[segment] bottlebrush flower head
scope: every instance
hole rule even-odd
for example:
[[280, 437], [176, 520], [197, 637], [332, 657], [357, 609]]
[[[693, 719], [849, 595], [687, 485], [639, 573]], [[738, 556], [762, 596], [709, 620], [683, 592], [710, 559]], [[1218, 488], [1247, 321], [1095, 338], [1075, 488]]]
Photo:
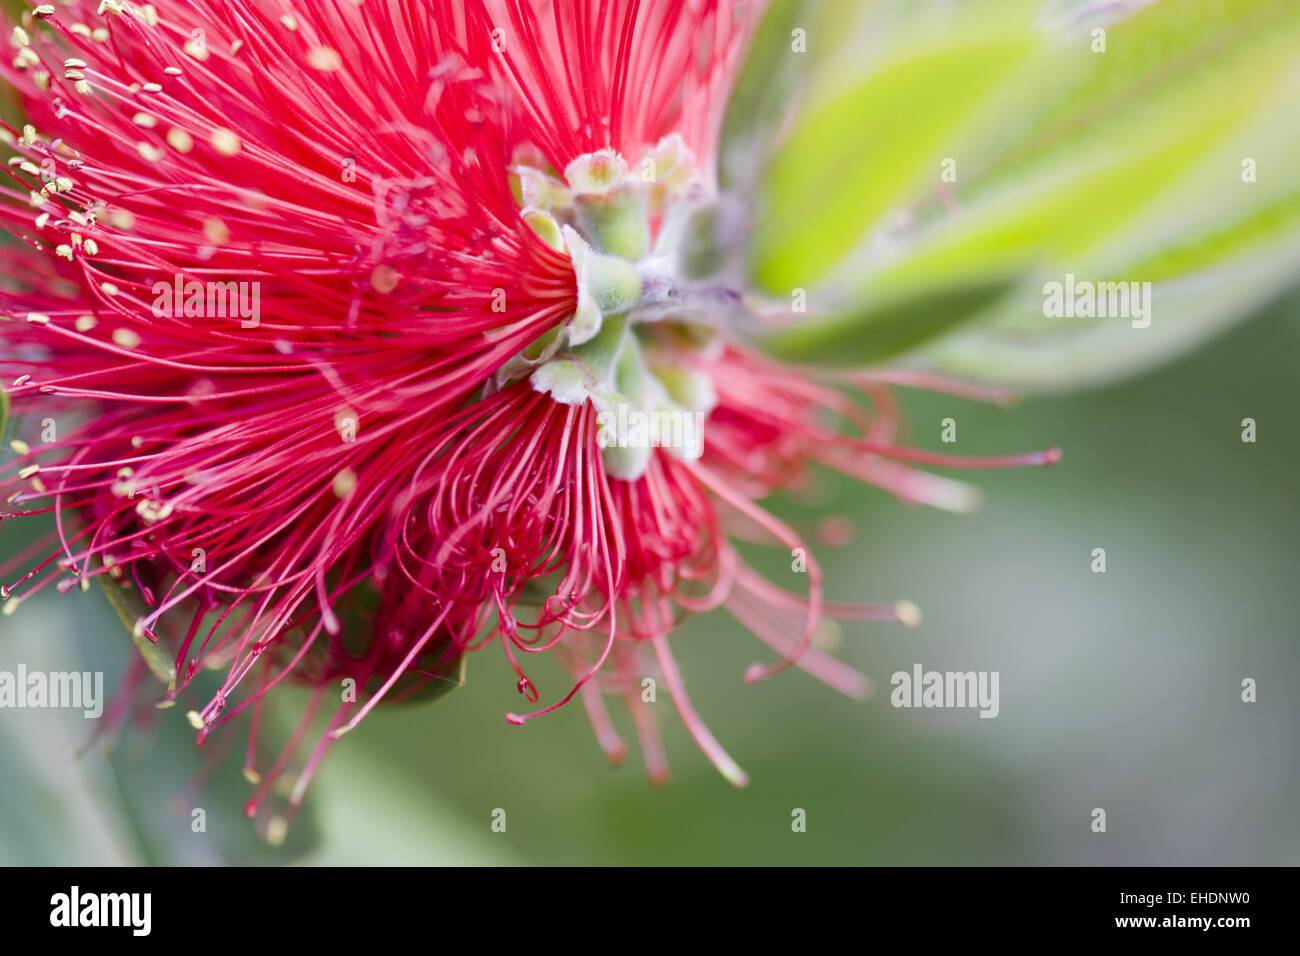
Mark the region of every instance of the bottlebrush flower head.
[[[27, 429], [5, 474], [8, 515], [53, 514], [57, 530], [4, 570], [6, 613], [51, 583], [62, 591], [104, 581], [174, 700], [190, 701], [201, 668], [218, 669], [220, 689], [188, 712], [201, 740], [239, 719], [246, 723], [251, 816], [286, 769], [297, 771], [296, 808], [329, 745], [380, 703], [457, 685], [465, 653], [496, 644], [507, 656], [534, 711], [507, 716], [519, 725], [580, 695], [612, 760], [625, 750], [604, 710], [605, 693], [628, 700], [652, 777], [667, 777], [653, 721], [638, 697], [644, 675], [659, 677], [694, 738], [730, 781], [746, 779], [695, 715], [667, 642], [683, 613], [726, 608], [775, 652], [775, 663], [750, 667], [750, 681], [795, 664], [848, 694], [865, 694], [866, 679], [811, 646], [824, 616], [910, 621], [910, 604], [844, 605], [825, 601], [818, 564], [799, 536], [756, 503], [774, 490], [797, 487], [814, 464], [837, 469], [908, 500], [961, 510], [971, 502], [966, 488], [910, 465], [1043, 464], [1053, 453], [990, 461], [957, 461], [897, 446], [892, 384], [950, 387], [907, 372], [815, 379], [760, 357], [737, 334], [764, 306], [735, 280], [696, 274], [689, 251], [699, 216], [718, 199], [715, 155], [725, 97], [758, 7], [728, 0], [499, 0], [76, 2], [37, 7], [12, 28], [12, 56], [0, 69], [19, 96], [27, 125], [5, 128], [12, 153], [0, 219], [11, 234], [0, 289], [3, 382]], [[284, 680], [315, 687], [311, 713], [279, 754], [264, 752], [256, 731], [264, 695]], [[764, 581], [738, 555], [737, 536], [779, 545], [805, 561], [800, 594]], [[570, 686], [542, 702], [527, 661], [545, 650], [559, 655], [574, 675]], [[301, 743], [319, 705], [326, 730], [315, 745]]]

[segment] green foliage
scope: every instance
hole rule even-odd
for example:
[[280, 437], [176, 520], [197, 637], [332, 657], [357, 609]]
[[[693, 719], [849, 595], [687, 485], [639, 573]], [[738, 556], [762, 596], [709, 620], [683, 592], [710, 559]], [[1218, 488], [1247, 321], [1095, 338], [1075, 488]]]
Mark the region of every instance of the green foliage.
[[152, 641], [137, 628], [137, 623], [148, 614], [148, 609], [135, 587], [125, 585], [104, 574], [97, 576], [110, 603], [128, 632], [150, 671], [159, 681], [171, 688], [175, 686], [176, 672], [173, 655], [165, 644]]
[[[784, 329], [765, 343], [774, 354], [816, 363], [877, 362], [922, 346], [915, 361], [963, 375], [1025, 387], [1070, 386], [1141, 368], [1199, 340], [1284, 288], [1300, 260], [1300, 179], [1293, 159], [1300, 147], [1300, 63], [1300, 7], [1286, 0], [1164, 0], [1106, 27], [1104, 37], [1081, 25], [1035, 33], [1002, 4], [972, 4], [968, 10], [1001, 11], [981, 18], [982, 31], [932, 18], [901, 52], [888, 48], [830, 79], [825, 76], [765, 168], [762, 214], [750, 245], [751, 273], [762, 288], [782, 298], [803, 287], [820, 311]], [[1085, 280], [1152, 282], [1156, 309], [1151, 327], [1133, 330], [1123, 318], [1061, 320], [1043, 316], [1043, 284], [1069, 272]], [[899, 334], [910, 307], [916, 331]]]

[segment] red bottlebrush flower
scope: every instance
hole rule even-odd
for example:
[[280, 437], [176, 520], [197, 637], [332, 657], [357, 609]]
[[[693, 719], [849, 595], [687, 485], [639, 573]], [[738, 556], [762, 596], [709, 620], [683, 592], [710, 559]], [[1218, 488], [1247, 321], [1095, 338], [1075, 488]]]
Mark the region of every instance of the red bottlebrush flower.
[[[743, 288], [687, 275], [680, 254], [694, 213], [716, 199], [715, 148], [727, 89], [756, 9], [730, 0], [311, 2], [82, 0], [38, 9], [13, 30], [14, 59], [0, 70], [19, 95], [30, 125], [7, 132], [13, 151], [0, 219], [21, 245], [7, 252], [0, 296], [6, 391], [33, 431], [5, 472], [8, 515], [53, 513], [57, 531], [4, 571], [6, 611], [52, 582], [62, 591], [101, 578], [119, 604], [130, 599], [136, 637], [182, 698], [205, 665], [224, 674], [218, 692], [189, 714], [200, 736], [248, 716], [252, 815], [289, 764], [301, 771], [289, 805], [297, 806], [328, 745], [381, 702], [454, 685], [465, 652], [499, 643], [536, 711], [508, 718], [521, 724], [580, 695], [611, 758], [624, 750], [604, 711], [603, 693], [628, 697], [652, 777], [666, 777], [662, 749], [639, 695], [643, 675], [659, 676], [695, 739], [730, 781], [746, 779], [694, 713], [667, 642], [681, 614], [724, 607], [775, 651], [777, 663], [751, 667], [750, 681], [795, 664], [850, 695], [865, 692], [866, 679], [811, 646], [822, 617], [908, 620], [912, 606], [826, 603], [817, 563], [800, 538], [755, 502], [821, 463], [913, 501], [962, 508], [965, 488], [909, 466], [1043, 464], [1053, 452], [995, 461], [959, 461], [896, 446], [892, 384], [951, 387], [901, 372], [819, 382], [758, 357], [730, 332], [736, 315], [756, 308]], [[262, 697], [284, 679], [316, 687], [312, 710], [348, 686], [314, 750], [298, 752], [311, 716], [270, 761], [256, 745]], [[737, 554], [737, 535], [781, 545], [806, 569], [807, 593], [793, 594], [761, 579]], [[540, 651], [557, 652], [576, 676], [571, 688], [542, 705], [526, 661]], [[866, 395], [870, 410], [847, 396], [845, 384]]]

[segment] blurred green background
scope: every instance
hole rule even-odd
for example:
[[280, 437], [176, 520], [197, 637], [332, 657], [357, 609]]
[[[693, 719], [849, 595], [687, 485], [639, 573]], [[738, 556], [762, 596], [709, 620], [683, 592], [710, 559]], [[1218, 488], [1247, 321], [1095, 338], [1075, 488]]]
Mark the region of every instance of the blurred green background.
[[[90, 722], [62, 711], [7, 711], [0, 722], [0, 859], [4, 863], [254, 862], [531, 864], [1294, 864], [1300, 861], [1300, 762], [1294, 742], [1300, 716], [1296, 613], [1299, 443], [1295, 409], [1295, 356], [1300, 353], [1300, 296], [1292, 295], [1198, 352], [1136, 381], [1062, 398], [1038, 398], [1006, 411], [924, 393], [904, 396], [913, 438], [938, 450], [941, 418], [958, 420], [958, 453], [989, 454], [1061, 445], [1066, 457], [1054, 468], [979, 473], [987, 503], [975, 516], [958, 517], [901, 505], [884, 494], [829, 480], [820, 504], [777, 501], [778, 512], [806, 528], [829, 510], [853, 515], [856, 543], [824, 556], [831, 595], [846, 599], [912, 597], [926, 612], [921, 628], [847, 623], [839, 654], [876, 680], [877, 694], [865, 704], [842, 698], [799, 671], [748, 688], [741, 679], [747, 663], [770, 656], [723, 613], [691, 620], [673, 641], [690, 693], [711, 729], [753, 778], [748, 790], [735, 791], [704, 761], [661, 696], [673, 783], [661, 790], [647, 782], [634, 746], [621, 770], [608, 769], [578, 703], [521, 729], [501, 718], [520, 701], [497, 648], [471, 658], [468, 687], [429, 707], [380, 709], [334, 750], [308, 802], [313, 813], [278, 852], [261, 847], [236, 809], [249, 789], [231, 763], [196, 798], [184, 795], [194, 755], [182, 707], [163, 712], [158, 729], [129, 733], [108, 759], [97, 747], [81, 760], [73, 755]], [[96, 591], [34, 601], [0, 622], [0, 668], [71, 669], [102, 663], [110, 687], [132, 649], [103, 597]], [[999, 670], [1002, 713], [990, 721], [969, 710], [897, 710], [888, 705], [889, 675], [918, 663], [940, 670]], [[548, 698], [565, 687], [559, 670], [540, 668], [536, 678]], [[759, 553], [759, 566], [781, 581], [789, 560]], [[207, 833], [190, 832], [188, 808], [207, 808]], [[0, 539], [6, 553], [31, 531], [10, 525]], [[1108, 573], [1090, 572], [1092, 548], [1107, 548]], [[1258, 703], [1239, 700], [1243, 677], [1258, 679]], [[1090, 832], [1093, 807], [1107, 809], [1107, 833]], [[1243, 417], [1258, 421], [1258, 443], [1241, 442]], [[791, 832], [792, 809], [807, 810], [807, 832]], [[491, 832], [493, 809], [507, 810], [507, 832]], [[279, 701], [291, 715], [303, 700], [295, 691]]]

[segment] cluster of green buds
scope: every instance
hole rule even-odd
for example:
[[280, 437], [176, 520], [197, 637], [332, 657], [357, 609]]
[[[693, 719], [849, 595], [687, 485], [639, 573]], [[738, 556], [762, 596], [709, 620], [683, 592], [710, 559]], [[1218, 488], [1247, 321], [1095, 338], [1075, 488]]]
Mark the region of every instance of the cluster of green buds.
[[578, 302], [573, 314], [533, 342], [499, 371], [494, 384], [498, 387], [527, 376], [535, 389], [566, 405], [594, 404], [602, 432], [600, 444], [606, 470], [614, 477], [630, 480], [641, 476], [656, 446], [686, 457], [699, 456], [699, 443], [682, 446], [628, 434], [627, 421], [638, 418], [704, 418], [717, 402], [712, 383], [698, 366], [723, 346], [717, 330], [734, 297], [692, 280], [687, 251], [700, 218], [710, 212], [709, 192], [697, 174], [693, 158], [679, 135], [664, 139], [632, 168], [619, 153], [608, 148], [576, 158], [563, 172], [563, 180], [531, 165], [514, 167], [522, 217], [546, 244], [570, 256], [577, 284]]

